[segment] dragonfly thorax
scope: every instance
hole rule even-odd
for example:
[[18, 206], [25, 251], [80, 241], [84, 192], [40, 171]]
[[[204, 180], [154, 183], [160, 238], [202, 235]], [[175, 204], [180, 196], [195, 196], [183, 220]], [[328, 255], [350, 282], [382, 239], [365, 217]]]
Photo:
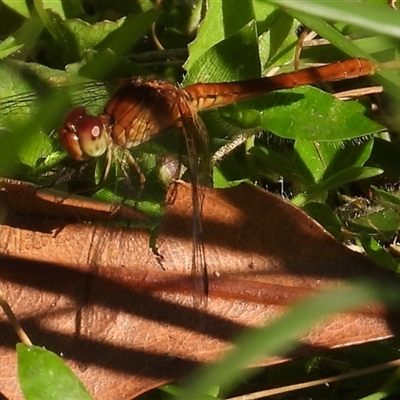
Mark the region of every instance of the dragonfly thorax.
[[107, 119], [110, 126], [110, 134], [114, 143], [120, 146], [128, 147], [133, 147], [152, 138], [156, 134], [176, 124], [179, 117], [179, 111], [177, 106], [180, 93], [178, 88], [169, 82], [157, 80], [153, 81], [135, 77], [116, 91], [113, 97], [105, 106], [103, 116], [105, 122]]

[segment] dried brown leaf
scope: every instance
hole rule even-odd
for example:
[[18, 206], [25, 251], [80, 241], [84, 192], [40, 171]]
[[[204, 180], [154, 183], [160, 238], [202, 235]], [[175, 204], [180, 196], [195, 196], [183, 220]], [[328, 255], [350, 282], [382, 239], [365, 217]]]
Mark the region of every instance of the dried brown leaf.
[[[40, 211], [37, 206], [38, 192], [31, 187], [15, 189], [11, 182], [3, 183], [1, 208], [7, 215], [1, 227], [0, 246], [0, 267], [1, 285], [14, 311], [33, 342], [63, 355], [96, 399], [129, 399], [163, 383], [179, 378], [195, 367], [222, 355], [237, 334], [247, 327], [264, 324], [282, 313], [287, 305], [319, 289], [339, 285], [345, 280], [362, 277], [391, 281], [395, 279], [391, 274], [381, 270], [364, 257], [347, 249], [301, 211], [280, 198], [253, 187], [243, 185], [227, 190], [207, 189], [203, 210], [204, 238], [210, 283], [208, 309], [193, 308], [191, 277], [191, 201], [190, 186], [179, 182], [172, 191], [176, 200], [168, 208], [157, 239], [157, 253], [149, 247], [149, 233], [145, 230], [108, 227], [76, 221], [88, 219], [78, 206], [64, 214], [65, 201], [56, 201], [40, 193]], [[399, 332], [399, 325], [381, 307], [372, 305], [354, 312], [332, 317], [328, 322], [314, 329], [304, 340], [304, 346], [297, 354], [387, 338]], [[0, 322], [2, 329], [1, 341], [2, 395], [12, 399], [20, 399], [15, 373], [15, 336], [4, 316]], [[46, 201], [58, 206], [49, 217]], [[264, 360], [264, 365], [276, 363], [283, 359]]]

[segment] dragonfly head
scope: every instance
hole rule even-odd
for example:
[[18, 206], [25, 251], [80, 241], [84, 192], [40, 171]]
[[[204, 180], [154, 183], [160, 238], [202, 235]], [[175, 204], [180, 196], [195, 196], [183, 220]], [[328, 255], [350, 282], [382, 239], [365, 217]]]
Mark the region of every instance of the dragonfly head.
[[105, 126], [100, 118], [95, 116], [89, 115], [84, 107], [76, 107], [69, 112], [65, 117], [62, 126], [59, 131], [59, 138], [63, 147], [68, 153], [71, 158], [81, 161], [87, 159], [101, 156], [107, 149], [110, 138]]

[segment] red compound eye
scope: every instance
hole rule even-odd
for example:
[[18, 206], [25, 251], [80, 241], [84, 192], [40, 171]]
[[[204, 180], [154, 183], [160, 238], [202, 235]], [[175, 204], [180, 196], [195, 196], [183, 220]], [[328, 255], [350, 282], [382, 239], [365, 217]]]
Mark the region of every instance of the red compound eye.
[[104, 126], [99, 118], [88, 114], [84, 107], [78, 107], [73, 109], [65, 116], [63, 124], [59, 132], [59, 137], [63, 147], [74, 160], [83, 160], [87, 158], [96, 157], [100, 156], [106, 151], [108, 143], [108, 136]]

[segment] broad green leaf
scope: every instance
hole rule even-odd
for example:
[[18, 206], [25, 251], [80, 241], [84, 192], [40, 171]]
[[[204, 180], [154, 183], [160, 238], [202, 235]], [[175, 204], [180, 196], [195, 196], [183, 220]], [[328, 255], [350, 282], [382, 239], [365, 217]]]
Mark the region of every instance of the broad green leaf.
[[299, 183], [303, 185], [307, 183], [312, 184], [314, 183], [314, 179], [307, 168], [303, 168], [304, 164], [300, 165], [297, 163], [293, 162], [293, 154], [283, 154], [271, 148], [260, 146], [255, 146], [249, 150], [250, 154], [256, 157], [258, 168], [261, 174], [268, 176], [268, 173], [273, 172], [285, 177], [287, 179]]
[[340, 150], [340, 143], [336, 144], [335, 142], [327, 142], [307, 141], [297, 140], [294, 146], [294, 149], [296, 153], [295, 162], [297, 165], [301, 163], [305, 167], [306, 167], [313, 177], [313, 182], [315, 183], [319, 181], [323, 176], [327, 167], [328, 167], [335, 154]]
[[294, 89], [277, 91], [261, 97], [255, 100], [251, 99], [238, 103], [234, 107], [218, 109], [219, 114], [231, 121], [235, 120], [237, 114], [243, 109], [257, 110], [260, 114], [260, 128], [270, 131], [279, 136], [288, 139], [307, 141], [339, 141], [366, 136], [383, 131], [384, 127], [366, 117], [362, 114], [363, 108], [354, 107], [354, 103], [344, 102], [339, 100], [327, 93], [312, 87], [306, 86]]
[[372, 186], [372, 187], [374, 191], [378, 196], [384, 200], [389, 202], [396, 206], [400, 206], [400, 197], [397, 195], [378, 188], [374, 186]]
[[83, 12], [83, 9], [78, 0], [70, 0], [67, 2], [60, 0], [34, 0], [35, 8], [40, 13], [39, 9], [44, 10], [48, 10], [62, 18], [66, 18], [66, 12], [69, 9], [74, 9], [77, 11]]
[[374, 143], [373, 149], [369, 160], [369, 164], [383, 169], [385, 170], [387, 174], [396, 177], [400, 176], [400, 144], [396, 141], [390, 141], [379, 138], [375, 138]]
[[400, 266], [394, 258], [373, 238], [364, 234], [360, 239], [361, 243], [367, 254], [376, 264], [382, 266], [382, 267], [393, 271], [399, 274], [400, 270]]
[[71, 0], [67, 1], [57, 0], [34, 0], [35, 6], [37, 8], [45, 9], [50, 10], [55, 13], [63, 19], [68, 18], [73, 18], [84, 15], [85, 11], [82, 4], [79, 0]]
[[[127, 16], [120, 26], [113, 30], [96, 46], [95, 51], [91, 56], [86, 63], [83, 64], [79, 71], [79, 75], [98, 80], [108, 79], [111, 77], [115, 78], [117, 71], [124, 68], [127, 63], [125, 55], [140, 38], [148, 31], [159, 15], [155, 9], [151, 9], [138, 15], [131, 15]], [[97, 34], [96, 30], [92, 30]]]
[[0, 60], [5, 58], [21, 49], [27, 50], [34, 45], [44, 27], [42, 22], [37, 17], [31, 17], [17, 30], [11, 35], [3, 40], [0, 44]]
[[[0, 62], [0, 128], [12, 129], [15, 124], [20, 125], [26, 122], [28, 118], [33, 117], [41, 103], [47, 101], [50, 95], [63, 90], [69, 87], [72, 92], [85, 91], [85, 95], [89, 96], [84, 86], [74, 85], [78, 83], [83, 83], [83, 79], [74, 77], [65, 72], [49, 68], [39, 64], [28, 63], [12, 60], [5, 60]], [[92, 97], [94, 102], [106, 94], [106, 90], [100, 91], [100, 85], [98, 85], [99, 91]], [[48, 121], [54, 120], [52, 116], [51, 106], [48, 110]], [[43, 121], [43, 124], [49, 126], [51, 130], [56, 127], [60, 121], [55, 126]], [[77, 102], [79, 99], [79, 95], [75, 95]]]
[[87, 22], [80, 19], [69, 19], [64, 22], [66, 29], [68, 29], [73, 36], [76, 44], [79, 57], [83, 57], [86, 51], [93, 48], [98, 45], [112, 32], [120, 27], [124, 21], [125, 17], [116, 21], [102, 21], [92, 24], [88, 24]]
[[[195, 40], [189, 46], [189, 57], [183, 68], [189, 71], [193, 69], [194, 63], [198, 63], [203, 54], [218, 43], [233, 35], [251, 21], [255, 19], [252, 0], [245, 0], [238, 2], [230, 0], [212, 0], [207, 2], [208, 9], [205, 17], [200, 24]], [[274, 7], [266, 4], [265, 7], [267, 14]], [[240, 6], [240, 12], [237, 11]]]
[[315, 88], [307, 86], [294, 89], [276, 92], [262, 98], [257, 104], [253, 103], [252, 107], [263, 111], [261, 128], [271, 131], [280, 137], [297, 140], [322, 141], [344, 140], [373, 134], [382, 131], [384, 127], [374, 122], [355, 110], [353, 106], [335, 98], [331, 95]]
[[213, 187], [216, 188], [224, 188], [229, 187], [229, 182], [230, 182], [224, 175], [221, 170], [218, 166], [215, 166], [213, 169]]
[[309, 202], [302, 208], [306, 213], [318, 222], [330, 233], [334, 236], [341, 242], [343, 238], [341, 231], [341, 222], [339, 218], [326, 203], [313, 202]]
[[343, 169], [355, 166], [363, 166], [370, 156], [373, 145], [373, 140], [369, 139], [358, 143], [353, 143], [352, 141], [340, 142], [335, 141], [331, 142], [304, 141], [300, 140], [296, 141], [294, 148], [296, 153], [295, 163], [304, 165], [312, 174], [315, 182], [319, 182], [322, 178], [327, 179]]
[[23, 94], [34, 91], [43, 91], [51, 87], [63, 86], [64, 85], [78, 83], [78, 80], [75, 80], [69, 76], [66, 72], [54, 69], [35, 63], [22, 62], [17, 60], [7, 59], [0, 62], [0, 102], [3, 104], [8, 101], [7, 97]]
[[30, 14], [30, 11], [28, 3], [24, 0], [2, 0], [2, 4], [3, 3], [8, 7], [17, 13], [26, 18], [28, 18]]
[[[232, 36], [209, 49], [199, 58], [193, 63], [184, 80], [184, 85], [187, 85], [199, 82], [215, 82], [234, 81], [258, 77], [261, 75], [261, 69], [258, 50], [258, 43], [256, 25], [254, 21], [252, 21], [237, 32]], [[243, 54], [246, 54], [246, 60], [243, 59]], [[242, 59], [242, 62], [237, 62]]]
[[127, 16], [120, 26], [108, 34], [97, 47], [99, 51], [108, 49], [119, 55], [126, 54], [139, 39], [149, 30], [151, 26], [156, 20], [159, 14], [154, 8], [137, 15], [134, 14]]
[[348, 228], [354, 232], [360, 234], [365, 234], [374, 237], [378, 240], [388, 241], [392, 240], [399, 228], [400, 224], [400, 220], [397, 212], [393, 209], [389, 207], [381, 207], [376, 210], [373, 206], [369, 209], [367, 209], [365, 213], [359, 217], [347, 221]]
[[60, 61], [70, 62], [78, 57], [78, 51], [77, 53], [76, 43], [73, 37], [67, 29], [65, 28], [64, 21], [61, 16], [57, 13], [50, 9], [45, 9], [43, 4], [41, 0], [35, 0], [35, 7], [38, 14], [43, 24], [58, 46], [57, 48], [60, 53], [58, 57]]
[[313, 186], [308, 188], [305, 192], [296, 196], [292, 199], [292, 203], [298, 206], [302, 206], [307, 202], [312, 200], [323, 192], [330, 190], [336, 189], [348, 183], [355, 181], [370, 178], [382, 174], [383, 170], [377, 168], [365, 167], [352, 167], [341, 170], [337, 173], [329, 178], [320, 182]]
[[[38, 64], [9, 60], [0, 61], [0, 128], [13, 132], [17, 126], [21, 127], [24, 123], [28, 123], [29, 119], [33, 117], [41, 101], [46, 101], [50, 93], [52, 87], [63, 86], [71, 82], [70, 78], [67, 73], [49, 68]], [[46, 120], [52, 120], [51, 108], [49, 108], [47, 118], [41, 122], [46, 126]], [[51, 126], [50, 130], [54, 128], [56, 126]]]
[[264, 29], [258, 33], [262, 36], [260, 36], [259, 44], [260, 50], [260, 57], [263, 68], [263, 71], [267, 71], [274, 66], [281, 66], [293, 60], [294, 56], [294, 51], [298, 38], [296, 34], [296, 28], [298, 27], [299, 23], [286, 13], [278, 9], [276, 9], [267, 17], [265, 21], [258, 23], [259, 30]]
[[60, 357], [42, 348], [35, 346], [28, 346], [21, 344], [17, 344], [18, 368], [18, 378], [23, 393], [26, 400], [61, 400], [91, 400], [92, 398], [77, 377], [69, 368]]
[[327, 164], [327, 166], [323, 178], [326, 179], [343, 169], [350, 167], [362, 166], [369, 160], [374, 144], [374, 138], [371, 136], [357, 140], [349, 140], [344, 142], [336, 143], [334, 141], [333, 145], [337, 150]]
[[[47, 157], [54, 159], [53, 152], [61, 147], [55, 134], [65, 115], [72, 105], [77, 105], [75, 101], [82, 97], [74, 94], [75, 86], [68, 86], [71, 80], [67, 73], [34, 64], [6, 60], [0, 63], [0, 95], [2, 99], [0, 103], [0, 125], [2, 137], [6, 138], [4, 145], [0, 147], [0, 170], [4, 177], [13, 175], [12, 171], [23, 173], [29, 173], [25, 169], [35, 169], [39, 167], [41, 162], [48, 163]], [[97, 100], [104, 97], [99, 90]], [[84, 86], [79, 86], [80, 90], [85, 90]], [[92, 100], [96, 105], [96, 99]]]

